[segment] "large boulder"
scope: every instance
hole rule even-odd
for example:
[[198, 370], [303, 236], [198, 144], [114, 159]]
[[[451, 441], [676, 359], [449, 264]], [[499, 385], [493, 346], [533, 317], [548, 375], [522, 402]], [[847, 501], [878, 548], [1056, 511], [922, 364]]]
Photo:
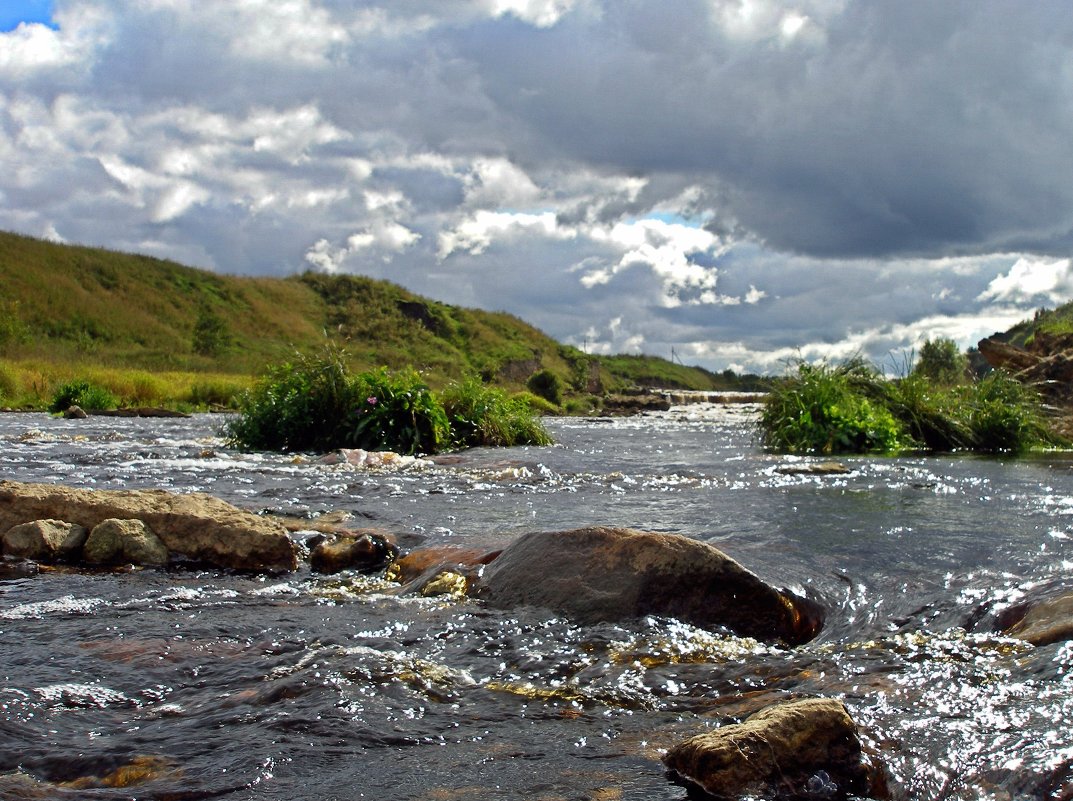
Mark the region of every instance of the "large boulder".
[[1037, 646], [1073, 639], [1073, 594], [1066, 594], [1061, 596], [1040, 601], [1027, 607], [1022, 618], [1010, 626], [1003, 632], [1009, 636], [1023, 640]]
[[167, 548], [142, 520], [136, 519], [126, 520], [111, 518], [103, 521], [94, 527], [84, 545], [83, 554], [85, 561], [91, 564], [130, 564], [146, 566], [167, 566], [169, 554]]
[[526, 534], [510, 544], [487, 566], [473, 594], [497, 609], [529, 605], [549, 608], [583, 622], [614, 621], [653, 615], [673, 617], [701, 627], [724, 626], [742, 635], [794, 645], [813, 639], [823, 625], [824, 613], [820, 605], [784, 590], [777, 590], [709, 544], [680, 535], [642, 532], [624, 528], [592, 527], [577, 530]]
[[88, 535], [87, 530], [82, 526], [60, 520], [48, 519], [28, 522], [13, 527], [2, 535], [2, 552], [7, 556], [47, 563], [78, 560]]
[[742, 723], [729, 725], [695, 736], [671, 748], [663, 758], [673, 780], [688, 786], [696, 786], [714, 798], [735, 799], [748, 795], [781, 798], [845, 798], [847, 794], [864, 795], [869, 793], [870, 773], [863, 759], [855, 724], [839, 700], [815, 698], [781, 703], [761, 710]]
[[89, 490], [52, 485], [0, 481], [0, 533], [30, 521], [54, 518], [68, 521], [90, 529], [109, 518], [141, 520], [157, 535], [171, 553], [220, 567], [244, 570], [290, 571], [297, 568], [297, 547], [281, 524], [239, 509], [221, 500], [202, 493], [176, 494], [160, 490]]

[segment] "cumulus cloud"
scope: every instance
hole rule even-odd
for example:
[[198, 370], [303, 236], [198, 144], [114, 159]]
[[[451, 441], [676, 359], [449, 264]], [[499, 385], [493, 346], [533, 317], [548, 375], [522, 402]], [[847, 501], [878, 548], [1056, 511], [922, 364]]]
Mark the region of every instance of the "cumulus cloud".
[[832, 356], [859, 351], [879, 359], [934, 332], [967, 344], [1042, 304], [1061, 304], [1073, 294], [1069, 255], [1073, 242], [1073, 84], [1073, 20], [1061, 4], [1036, 3], [1013, 14], [998, 0], [956, 4], [843, 0], [685, 0], [668, 5], [635, 0], [244, 0], [224, 4], [182, 0], [55, 0], [55, 28], [28, 23], [0, 35], [0, 226], [51, 238], [137, 250], [231, 272], [281, 275], [308, 268], [385, 277], [442, 300], [511, 311], [565, 340], [600, 351], [642, 348], [692, 357], [711, 367], [771, 368], [792, 352]]

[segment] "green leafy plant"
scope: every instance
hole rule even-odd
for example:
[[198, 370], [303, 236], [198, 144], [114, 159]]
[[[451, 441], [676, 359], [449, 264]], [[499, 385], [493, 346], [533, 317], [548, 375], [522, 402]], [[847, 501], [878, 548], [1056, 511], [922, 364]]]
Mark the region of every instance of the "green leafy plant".
[[72, 406], [76, 405], [87, 411], [113, 409], [117, 406], [117, 400], [107, 389], [84, 380], [76, 380], [61, 385], [54, 393], [48, 408], [51, 413], [62, 413]]
[[369, 449], [390, 449], [405, 453], [435, 453], [447, 445], [450, 439], [450, 425], [442, 405], [429, 388], [411, 368], [394, 374], [382, 369], [359, 374], [352, 383], [351, 404], [344, 433], [347, 446]]
[[476, 376], [447, 387], [442, 396], [444, 408], [450, 421], [452, 445], [456, 447], [481, 446], [547, 445], [551, 443], [551, 438], [524, 397], [509, 397], [500, 389], [486, 385]]
[[864, 390], [878, 381], [878, 375], [858, 359], [840, 366], [799, 364], [795, 373], [774, 388], [769, 395], [761, 416], [761, 436], [766, 446], [779, 450], [797, 453], [826, 453], [888, 451], [896, 450], [903, 442], [903, 429], [885, 406], [869, 398]]
[[536, 371], [528, 380], [526, 386], [532, 393], [543, 398], [556, 406], [561, 406], [563, 399], [563, 382], [557, 374], [547, 369]]

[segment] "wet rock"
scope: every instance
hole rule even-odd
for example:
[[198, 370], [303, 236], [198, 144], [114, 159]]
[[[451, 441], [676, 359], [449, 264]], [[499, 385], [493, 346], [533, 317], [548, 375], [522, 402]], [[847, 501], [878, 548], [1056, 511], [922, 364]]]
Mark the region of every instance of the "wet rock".
[[142, 520], [160, 539], [172, 554], [220, 567], [247, 570], [285, 571], [297, 568], [297, 547], [281, 524], [257, 516], [204, 493], [175, 494], [160, 490], [116, 490], [98, 491], [50, 485], [0, 481], [0, 531], [5, 532], [17, 525], [35, 520], [61, 518], [89, 529], [110, 518]]
[[669, 616], [702, 627], [724, 626], [742, 635], [794, 645], [813, 639], [823, 625], [824, 613], [819, 605], [785, 590], [775, 589], [713, 546], [684, 536], [604, 527], [594, 527], [571, 531], [539, 532], [524, 535], [507, 546], [485, 569], [474, 594], [496, 608], [524, 606], [546, 607], [584, 622], [614, 621], [652, 615]]
[[321, 573], [334, 573], [349, 569], [364, 570], [375, 570], [383, 567], [392, 561], [398, 554], [398, 549], [385, 535], [371, 531], [341, 532], [333, 538], [326, 538], [314, 546], [310, 555], [310, 566], [313, 571]]
[[83, 526], [59, 520], [47, 519], [33, 521], [16, 526], [7, 531], [2, 537], [3, 553], [8, 556], [48, 563], [62, 561], [77, 560], [89, 533]]
[[1004, 631], [1006, 635], [1020, 639], [1037, 646], [1073, 639], [1073, 594], [1068, 594], [1038, 602], [1028, 607], [1023, 617]]
[[86, 419], [88, 416], [87, 412], [77, 405], [71, 405], [63, 414], [64, 419]]
[[487, 564], [493, 560], [500, 554], [502, 550], [490, 550], [486, 548], [466, 548], [455, 546], [440, 546], [417, 549], [397, 559], [390, 568], [390, 577], [404, 584], [414, 581], [426, 574], [436, 574], [446, 571], [465, 573], [468, 569]]
[[87, 563], [108, 565], [129, 564], [148, 566], [165, 566], [168, 561], [168, 549], [143, 521], [136, 519], [119, 519], [111, 518], [103, 521], [94, 527], [86, 540], [83, 550], [83, 557]]
[[863, 758], [855, 724], [839, 700], [815, 698], [788, 702], [768, 707], [739, 724], [728, 725], [693, 737], [671, 748], [663, 758], [673, 781], [700, 788], [714, 798], [735, 799], [752, 794], [787, 799], [845, 798], [847, 794], [864, 795], [869, 792], [869, 770]]
[[842, 475], [852, 473], [851, 469], [842, 463], [834, 461], [823, 461], [821, 462], [807, 462], [783, 464], [776, 467], [774, 472], [784, 475]]

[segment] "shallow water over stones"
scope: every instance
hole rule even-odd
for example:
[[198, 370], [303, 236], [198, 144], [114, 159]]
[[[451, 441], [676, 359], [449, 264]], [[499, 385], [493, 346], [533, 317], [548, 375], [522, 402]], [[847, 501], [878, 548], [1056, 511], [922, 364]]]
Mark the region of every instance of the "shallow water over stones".
[[0, 469], [4, 478], [107, 489], [137, 487], [209, 492], [244, 508], [302, 516], [345, 510], [356, 526], [394, 533], [404, 550], [422, 543], [496, 549], [523, 532], [606, 524], [686, 534], [712, 543], [766, 580], [822, 602], [829, 612], [819, 638], [791, 650], [663, 619], [584, 625], [533, 610], [498, 611], [452, 596], [398, 597], [380, 576], [296, 574], [257, 576], [212, 572], [11, 570], [0, 571], [0, 798], [436, 799], [684, 799], [686, 791], [666, 781], [660, 757], [666, 748], [707, 728], [738, 720], [776, 700], [813, 696], [839, 697], [860, 726], [864, 747], [886, 766], [894, 798], [1061, 798], [1073, 791], [1073, 736], [1064, 722], [1073, 711], [1073, 643], [1035, 647], [994, 633], [1003, 610], [1035, 594], [1056, 594], [1073, 584], [1073, 463], [1065, 454], [1016, 460], [941, 457], [842, 459], [850, 473], [828, 475], [779, 470], [794, 460], [765, 453], [755, 445], [747, 407], [693, 406], [632, 419], [549, 421], [557, 446], [453, 453], [430, 465], [368, 470], [296, 456], [236, 453], [216, 436], [220, 418], [54, 420], [44, 415], [0, 414]]

